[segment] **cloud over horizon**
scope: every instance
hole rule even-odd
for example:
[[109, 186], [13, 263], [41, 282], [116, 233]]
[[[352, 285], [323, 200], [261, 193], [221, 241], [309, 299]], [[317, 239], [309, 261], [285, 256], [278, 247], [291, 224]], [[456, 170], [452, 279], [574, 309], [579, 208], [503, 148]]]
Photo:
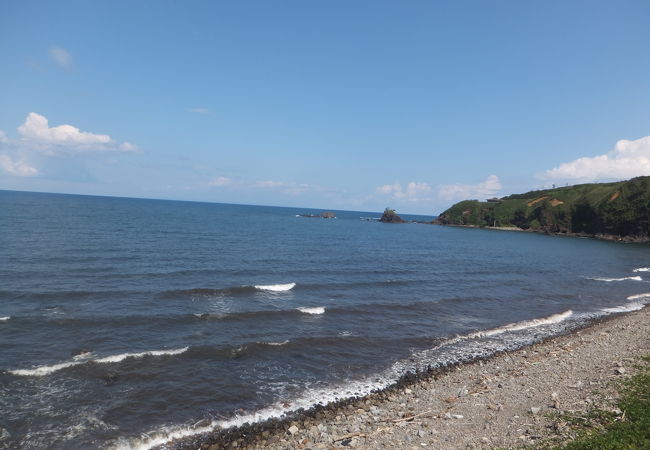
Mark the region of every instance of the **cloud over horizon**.
[[577, 180], [586, 182], [610, 179], [626, 179], [644, 175], [650, 175], [650, 135], [634, 140], [619, 140], [615, 145], [614, 149], [605, 154], [591, 157], [583, 157], [569, 162], [563, 163], [556, 167], [546, 171], [538, 176], [543, 179], [566, 180]]
[[60, 67], [64, 69], [69, 70], [74, 67], [73, 59], [70, 53], [66, 49], [59, 47], [54, 46], [49, 49], [49, 55], [52, 60]]
[[390, 199], [397, 200], [401, 200], [409, 202], [427, 201], [429, 199], [425, 196], [431, 191], [431, 187], [425, 182], [419, 182], [411, 181], [404, 187], [398, 182], [397, 182], [376, 187], [376, 192], [390, 197]]
[[10, 175], [25, 177], [29, 177], [38, 175], [39, 171], [34, 167], [33, 167], [26, 162], [22, 160], [15, 160], [10, 156], [6, 154], [0, 154], [0, 168], [6, 173]]
[[32, 177], [42, 173], [34, 164], [34, 160], [41, 163], [36, 166], [47, 166], [46, 157], [64, 156], [99, 153], [131, 153], [139, 151], [136, 146], [128, 142], [119, 142], [113, 139], [108, 135], [82, 131], [78, 128], [67, 124], [51, 127], [46, 117], [34, 112], [30, 112], [23, 123], [17, 129], [19, 139], [9, 139], [5, 132], [0, 130], [0, 171], [13, 176]]
[[231, 184], [232, 183], [232, 179], [227, 177], [221, 176], [219, 176], [209, 181], [208, 184], [209, 186], [220, 187], [226, 186]]
[[118, 143], [108, 135], [82, 131], [78, 128], [67, 124], [51, 127], [46, 117], [34, 112], [30, 112], [22, 125], [18, 126], [18, 131], [24, 143], [35, 144], [35, 149], [51, 154], [64, 151], [106, 151], [129, 152], [137, 151], [137, 147], [129, 142]]
[[439, 186], [438, 191], [439, 198], [448, 201], [472, 199], [481, 199], [485, 197], [492, 197], [503, 188], [498, 176], [491, 174], [483, 181], [476, 184], [452, 184]]

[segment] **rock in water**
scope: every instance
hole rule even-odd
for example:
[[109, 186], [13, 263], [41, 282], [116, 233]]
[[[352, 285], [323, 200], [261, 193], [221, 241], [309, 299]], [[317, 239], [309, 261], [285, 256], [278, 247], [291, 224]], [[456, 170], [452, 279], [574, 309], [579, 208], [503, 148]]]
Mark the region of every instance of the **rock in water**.
[[386, 208], [379, 221], [381, 222], [390, 223], [405, 223], [405, 222], [401, 217], [396, 214], [395, 210], [388, 208]]

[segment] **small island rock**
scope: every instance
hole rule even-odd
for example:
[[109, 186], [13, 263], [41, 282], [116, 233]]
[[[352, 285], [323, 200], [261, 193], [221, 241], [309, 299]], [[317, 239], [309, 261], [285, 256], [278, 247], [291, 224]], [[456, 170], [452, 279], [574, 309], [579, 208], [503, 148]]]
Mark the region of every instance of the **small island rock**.
[[382, 216], [379, 220], [380, 222], [393, 223], [406, 223], [406, 221], [402, 219], [399, 215], [396, 214], [395, 210], [388, 208], [386, 208]]

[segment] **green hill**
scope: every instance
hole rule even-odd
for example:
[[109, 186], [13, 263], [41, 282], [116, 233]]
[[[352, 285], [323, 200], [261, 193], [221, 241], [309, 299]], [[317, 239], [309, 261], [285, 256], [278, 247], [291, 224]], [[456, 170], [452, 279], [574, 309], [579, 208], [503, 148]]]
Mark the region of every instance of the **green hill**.
[[643, 176], [620, 182], [578, 185], [512, 195], [498, 199], [491, 199], [485, 202], [470, 200], [459, 202], [438, 216], [437, 223], [448, 225], [461, 225], [483, 227], [515, 227], [526, 230], [553, 233], [576, 234], [609, 238], [644, 241], [650, 240], [650, 177]]

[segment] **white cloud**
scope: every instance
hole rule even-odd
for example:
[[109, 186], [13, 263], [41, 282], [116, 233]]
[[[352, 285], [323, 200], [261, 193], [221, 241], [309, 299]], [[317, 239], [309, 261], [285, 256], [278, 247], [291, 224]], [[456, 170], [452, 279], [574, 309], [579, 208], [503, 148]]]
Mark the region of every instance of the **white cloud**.
[[468, 184], [457, 184], [443, 185], [438, 188], [438, 196], [442, 199], [448, 201], [470, 199], [480, 199], [484, 197], [492, 197], [503, 188], [497, 175], [490, 175], [484, 181], [474, 185]]
[[25, 162], [21, 160], [15, 161], [8, 155], [4, 154], [0, 154], [0, 167], [5, 173], [16, 176], [23, 176], [25, 177], [38, 175], [38, 170]]
[[73, 61], [72, 57], [68, 51], [60, 47], [52, 47], [49, 51], [50, 58], [59, 66], [65, 69], [71, 69], [73, 66]]
[[208, 114], [210, 114], [210, 110], [208, 108], [200, 107], [197, 107], [193, 108], [189, 108], [188, 111], [190, 112], [207, 115]]
[[222, 176], [220, 176], [208, 182], [208, 186], [213, 186], [220, 187], [229, 185], [233, 182], [230, 178]]
[[126, 142], [119, 144], [108, 135], [81, 131], [74, 126], [65, 124], [54, 127], [50, 127], [47, 118], [34, 112], [30, 112], [22, 125], [18, 126], [18, 131], [24, 142], [36, 144], [36, 149], [43, 150], [51, 154], [55, 153], [54, 149], [61, 151], [61, 150], [86, 151], [90, 150], [101, 151], [109, 151], [132, 152], [137, 151], [137, 147], [130, 143]]
[[546, 179], [592, 181], [607, 179], [613, 179], [630, 178], [643, 175], [650, 175], [650, 135], [636, 140], [619, 140], [612, 151], [605, 154], [592, 157], [583, 157], [560, 165], [541, 174], [539, 178]]
[[6, 133], [4, 131], [0, 130], [0, 143], [8, 143], [8, 138], [6, 137]]
[[287, 194], [294, 195], [298, 195], [310, 190], [314, 190], [319, 191], [324, 190], [317, 186], [312, 186], [304, 183], [286, 182], [280, 181], [269, 180], [265, 181], [258, 181], [251, 186], [256, 188], [271, 189], [277, 189]]
[[398, 182], [377, 187], [376, 190], [378, 193], [391, 196], [392, 199], [409, 201], [410, 202], [414, 202], [428, 200], [424, 196], [431, 191], [431, 187], [426, 182], [414, 182], [410, 182], [404, 187]]

